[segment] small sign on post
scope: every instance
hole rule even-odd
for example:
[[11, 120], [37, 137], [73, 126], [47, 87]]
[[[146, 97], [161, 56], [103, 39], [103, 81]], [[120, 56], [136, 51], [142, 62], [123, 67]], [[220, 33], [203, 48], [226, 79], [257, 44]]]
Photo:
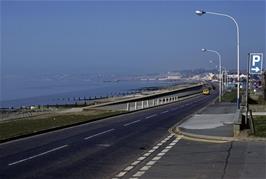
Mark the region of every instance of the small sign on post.
[[262, 74], [263, 58], [263, 53], [250, 53], [249, 56], [250, 54], [249, 59], [249, 73], [252, 74]]

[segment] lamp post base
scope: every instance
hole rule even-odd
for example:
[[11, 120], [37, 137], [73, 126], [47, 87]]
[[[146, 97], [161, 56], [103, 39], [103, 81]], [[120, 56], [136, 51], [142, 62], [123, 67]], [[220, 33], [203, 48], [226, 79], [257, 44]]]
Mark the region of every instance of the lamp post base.
[[240, 98], [237, 98], [237, 109], [240, 109]]

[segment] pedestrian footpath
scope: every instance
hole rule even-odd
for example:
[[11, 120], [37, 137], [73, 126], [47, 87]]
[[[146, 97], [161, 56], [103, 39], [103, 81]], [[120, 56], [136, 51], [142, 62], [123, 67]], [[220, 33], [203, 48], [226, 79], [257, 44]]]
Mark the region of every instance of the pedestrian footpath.
[[176, 135], [179, 139], [175, 145], [140, 177], [135, 177], [135, 179], [139, 178], [144, 179], [198, 179], [262, 179], [266, 178], [266, 141], [252, 141], [216, 140], [204, 140], [196, 138], [187, 138], [182, 135], [183, 132], [197, 136], [210, 136], [216, 138], [233, 138], [233, 117], [236, 110], [236, 105], [229, 103], [217, 103], [211, 105], [194, 115], [179, 126], [177, 126]]

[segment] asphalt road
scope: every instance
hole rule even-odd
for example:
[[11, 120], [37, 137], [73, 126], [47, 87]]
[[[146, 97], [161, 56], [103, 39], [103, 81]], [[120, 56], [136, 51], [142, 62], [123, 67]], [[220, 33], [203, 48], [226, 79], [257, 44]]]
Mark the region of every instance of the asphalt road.
[[99, 178], [111, 178], [115, 175], [130, 163], [150, 149], [159, 141], [169, 135], [168, 129], [179, 121], [206, 105], [217, 96], [217, 92], [207, 96], [201, 95], [192, 99], [163, 106], [102, 120], [74, 127], [14, 141], [6, 143], [0, 145], [0, 179], [11, 178], [90, 178], [96, 179]]

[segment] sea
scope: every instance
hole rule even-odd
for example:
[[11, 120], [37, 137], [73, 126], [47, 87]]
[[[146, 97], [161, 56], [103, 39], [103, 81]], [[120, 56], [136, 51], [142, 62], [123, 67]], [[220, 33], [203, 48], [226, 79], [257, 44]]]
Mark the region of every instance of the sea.
[[7, 85], [1, 87], [1, 93], [0, 108], [14, 108], [27, 107], [37, 105], [50, 105], [73, 104], [79, 100], [87, 99], [102, 98], [100, 97], [115, 96], [129, 94], [137, 92], [143, 88], [164, 87], [171, 86], [177, 84], [184, 83], [181, 81], [175, 81], [145, 80], [123, 80], [121, 81], [103, 81], [99, 82], [93, 81], [79, 81], [63, 83], [62, 82], [30, 83], [21, 82], [17, 81], [16, 84]]

